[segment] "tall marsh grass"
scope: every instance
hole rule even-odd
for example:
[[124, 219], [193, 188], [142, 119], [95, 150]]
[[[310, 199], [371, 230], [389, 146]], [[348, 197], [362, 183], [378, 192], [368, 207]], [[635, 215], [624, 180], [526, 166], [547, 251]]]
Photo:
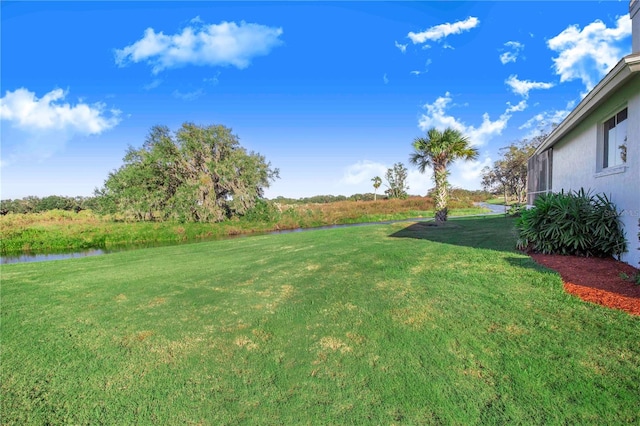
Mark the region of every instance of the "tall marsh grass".
[[[100, 216], [87, 210], [77, 213], [59, 210], [30, 214], [10, 214], [0, 217], [0, 253], [5, 254], [27, 252], [31, 253], [102, 248], [115, 248], [132, 245], [178, 242], [212, 239], [233, 235], [322, 226], [326, 225], [356, 223], [432, 217], [433, 203], [429, 197], [413, 197], [403, 200], [357, 201], [346, 201], [324, 204], [278, 205], [275, 214], [263, 220], [234, 219], [217, 223], [137, 222], [126, 222], [118, 216]], [[454, 202], [452, 215], [480, 213], [481, 209], [471, 208], [468, 202]]]

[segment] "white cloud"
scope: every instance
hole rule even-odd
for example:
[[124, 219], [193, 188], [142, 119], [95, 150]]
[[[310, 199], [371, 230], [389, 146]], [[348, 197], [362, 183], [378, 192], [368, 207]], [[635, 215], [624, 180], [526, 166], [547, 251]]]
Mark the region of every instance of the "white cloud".
[[470, 125], [466, 125], [454, 117], [446, 113], [452, 100], [450, 93], [448, 92], [442, 97], [437, 98], [435, 102], [431, 104], [425, 104], [426, 114], [422, 114], [419, 120], [418, 125], [422, 131], [427, 131], [430, 127], [435, 127], [439, 129], [450, 127], [461, 132], [469, 138], [472, 145], [477, 146], [481, 146], [485, 144], [495, 136], [500, 135], [505, 128], [508, 122], [511, 117], [511, 113], [525, 107], [527, 105], [520, 103], [514, 107], [510, 103], [503, 114], [495, 121], [491, 121], [489, 114], [485, 112], [482, 116], [482, 123], [477, 127]]
[[503, 52], [499, 57], [502, 64], [506, 64], [510, 62], [516, 62], [517, 58], [517, 54], [516, 54], [512, 52]]
[[203, 82], [208, 83], [215, 86], [216, 85], [220, 82], [219, 81], [220, 72], [217, 72], [215, 75], [209, 78], [205, 78], [204, 77]]
[[528, 120], [518, 128], [521, 129], [529, 129], [535, 126], [540, 123], [545, 119], [546, 113], [538, 113]]
[[384, 84], [388, 84], [389, 82], [389, 80], [386, 73], [383, 76], [383, 80]]
[[513, 93], [518, 94], [528, 99], [529, 91], [536, 89], [549, 89], [554, 87], [554, 83], [537, 82], [526, 80], [519, 80], [516, 75], [511, 75], [505, 82], [511, 89]]
[[[481, 160], [464, 161], [460, 160], [456, 161], [449, 166], [450, 174], [448, 178], [449, 184], [454, 187], [472, 190], [481, 189], [482, 173], [482, 169], [486, 166], [490, 166], [494, 163], [488, 156]], [[409, 187], [409, 194], [425, 196], [430, 189], [434, 187], [433, 176], [433, 169], [427, 168], [424, 173], [420, 173], [414, 166], [409, 166], [409, 170], [407, 178], [407, 183]]]
[[502, 64], [506, 64], [512, 62], [516, 62], [520, 52], [524, 49], [524, 44], [516, 41], [509, 41], [505, 43], [504, 42], [504, 46], [509, 49], [511, 49], [505, 52], [500, 55], [500, 60]]
[[275, 47], [283, 43], [278, 37], [283, 33], [282, 29], [243, 21], [238, 24], [234, 22], [223, 22], [219, 24], [204, 25], [195, 17], [191, 22], [194, 26], [189, 26], [183, 29], [181, 33], [166, 35], [162, 32], [156, 33], [153, 28], [146, 29], [143, 38], [128, 46], [115, 50], [115, 63], [122, 67], [132, 63], [145, 62], [152, 67], [152, 72], [156, 74], [164, 69], [181, 67], [186, 65], [209, 66], [227, 66], [231, 65], [241, 69], [248, 67], [253, 57], [266, 55]]
[[564, 109], [547, 111], [535, 115], [519, 127], [520, 130], [529, 129], [529, 132], [524, 137], [524, 139], [531, 139], [542, 134], [550, 132], [554, 126], [560, 124], [573, 109], [575, 105], [575, 101], [569, 101]]
[[563, 109], [561, 110], [556, 110], [548, 111], [541, 113], [537, 114], [518, 128], [520, 129], [541, 128], [547, 128], [554, 125], [558, 125], [571, 111], [571, 109]]
[[519, 104], [513, 105], [512, 106], [510, 102], [507, 102], [508, 107], [506, 110], [507, 113], [516, 112], [521, 112], [525, 110], [528, 106], [527, 101], [523, 100], [518, 103]]
[[0, 119], [11, 122], [17, 127], [25, 131], [32, 132], [47, 130], [66, 130], [85, 135], [98, 134], [117, 125], [120, 121], [120, 110], [110, 110], [110, 117], [105, 116], [105, 105], [101, 103], [91, 105], [84, 103], [78, 103], [73, 106], [68, 103], [61, 103], [68, 93], [60, 89], [55, 89], [38, 99], [34, 93], [23, 87], [12, 92], [7, 91], [5, 96], [0, 99]]
[[154, 79], [153, 81], [143, 86], [143, 89], [146, 90], [151, 90], [160, 86], [163, 81], [162, 79]]
[[450, 35], [459, 34], [465, 31], [469, 31], [479, 25], [480, 22], [478, 18], [474, 17], [470, 17], [465, 20], [452, 23], [446, 23], [434, 26], [424, 31], [418, 33], [410, 32], [408, 34], [408, 38], [415, 44], [425, 43], [427, 41], [438, 41]]
[[403, 54], [407, 52], [406, 51], [408, 44], [401, 44], [396, 41], [395, 42], [395, 47], [397, 47]]
[[564, 82], [579, 79], [585, 86], [587, 90], [591, 90], [595, 85], [606, 73], [612, 69], [622, 56], [630, 52], [630, 47], [619, 43], [631, 35], [631, 21], [628, 14], [617, 18], [615, 28], [607, 28], [603, 21], [597, 20], [585, 26], [581, 31], [577, 25], [569, 26], [559, 34], [547, 41], [547, 46], [552, 50], [558, 53], [557, 57], [553, 58], [555, 73], [560, 76], [560, 81]]
[[76, 135], [83, 136], [99, 134], [116, 126], [121, 120], [119, 110], [112, 109], [107, 111], [106, 106], [102, 103], [90, 104], [79, 102], [74, 105], [63, 102], [68, 93], [60, 89], [54, 89], [38, 99], [35, 93], [25, 88], [21, 88], [12, 92], [7, 90], [5, 97], [0, 98], [0, 119], [11, 123], [12, 138], [3, 142], [4, 153], [2, 165], [6, 166], [20, 159], [44, 159], [63, 149], [67, 142]]
[[431, 59], [427, 59], [427, 60], [425, 63], [425, 67], [423, 71], [416, 70], [410, 71], [410, 74], [414, 75], [418, 75], [427, 73], [432, 62], [432, 60]]
[[482, 175], [482, 169], [487, 166], [491, 167], [493, 164], [492, 158], [486, 157], [482, 160], [464, 161], [457, 161], [451, 165], [449, 182], [453, 187], [474, 190], [481, 189]]
[[194, 91], [184, 93], [177, 90], [175, 90], [172, 94], [174, 97], [182, 100], [189, 101], [195, 100], [205, 94], [204, 90], [203, 89], [199, 89]]
[[425, 173], [420, 173], [413, 165], [408, 165], [408, 171], [406, 183], [409, 188], [408, 193], [412, 195], [416, 195], [425, 196], [431, 187], [432, 188], [434, 186], [432, 178], [433, 174], [432, 170], [428, 168], [425, 171]]
[[[345, 168], [343, 176], [340, 180], [340, 185], [360, 185], [370, 181], [373, 177], [378, 176], [384, 179], [384, 175], [389, 167], [383, 164], [367, 160], [362, 160]], [[371, 184], [371, 192], [373, 192], [373, 188]]]
[[504, 42], [504, 46], [510, 48], [512, 48], [516, 50], [521, 50], [524, 48], [524, 44], [517, 41], [509, 41], [505, 43]]

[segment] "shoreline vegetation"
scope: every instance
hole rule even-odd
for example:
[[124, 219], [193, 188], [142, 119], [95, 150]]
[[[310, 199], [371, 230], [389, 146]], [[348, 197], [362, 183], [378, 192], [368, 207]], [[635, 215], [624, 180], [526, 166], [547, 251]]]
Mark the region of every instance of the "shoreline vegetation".
[[[116, 215], [98, 215], [89, 210], [77, 212], [58, 210], [28, 214], [10, 214], [0, 217], [1, 255], [52, 253], [73, 250], [123, 248], [129, 246], [158, 243], [180, 243], [221, 238], [228, 236], [344, 224], [350, 224], [433, 217], [433, 203], [431, 197], [411, 197], [406, 199], [367, 201], [343, 201], [328, 203], [286, 204], [271, 203], [274, 207], [259, 215], [249, 215], [240, 219], [236, 218], [215, 223], [182, 223], [174, 221], [153, 221], [129, 222]], [[485, 213], [486, 209], [475, 207], [471, 198], [450, 201], [452, 216], [463, 216]]]

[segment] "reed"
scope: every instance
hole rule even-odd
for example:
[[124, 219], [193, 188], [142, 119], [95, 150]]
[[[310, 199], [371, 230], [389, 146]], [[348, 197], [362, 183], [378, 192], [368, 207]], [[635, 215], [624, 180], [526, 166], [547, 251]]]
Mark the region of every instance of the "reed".
[[[217, 223], [139, 222], [126, 222], [119, 216], [100, 216], [87, 210], [79, 213], [57, 210], [32, 214], [10, 214], [0, 217], [0, 251], [3, 255], [22, 253], [40, 253], [103, 248], [115, 248], [150, 244], [194, 241], [221, 238], [231, 235], [246, 234], [338, 224], [348, 224], [432, 217], [433, 201], [427, 197], [412, 197], [404, 200], [346, 201], [324, 204], [282, 205], [275, 216], [266, 220], [233, 219]], [[452, 209], [452, 215], [465, 215], [482, 213], [482, 209], [470, 207], [468, 202], [454, 202], [453, 207], [465, 207]]]

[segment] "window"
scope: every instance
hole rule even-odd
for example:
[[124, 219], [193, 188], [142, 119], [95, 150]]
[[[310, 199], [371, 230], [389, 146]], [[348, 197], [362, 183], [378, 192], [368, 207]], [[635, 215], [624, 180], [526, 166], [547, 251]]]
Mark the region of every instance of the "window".
[[527, 204], [532, 205], [539, 194], [552, 192], [553, 149], [548, 149], [545, 151], [533, 156], [528, 160], [527, 175], [527, 181], [528, 195]]
[[627, 107], [609, 119], [604, 123], [603, 130], [604, 130], [602, 166], [603, 169], [619, 166], [626, 163], [627, 143]]

